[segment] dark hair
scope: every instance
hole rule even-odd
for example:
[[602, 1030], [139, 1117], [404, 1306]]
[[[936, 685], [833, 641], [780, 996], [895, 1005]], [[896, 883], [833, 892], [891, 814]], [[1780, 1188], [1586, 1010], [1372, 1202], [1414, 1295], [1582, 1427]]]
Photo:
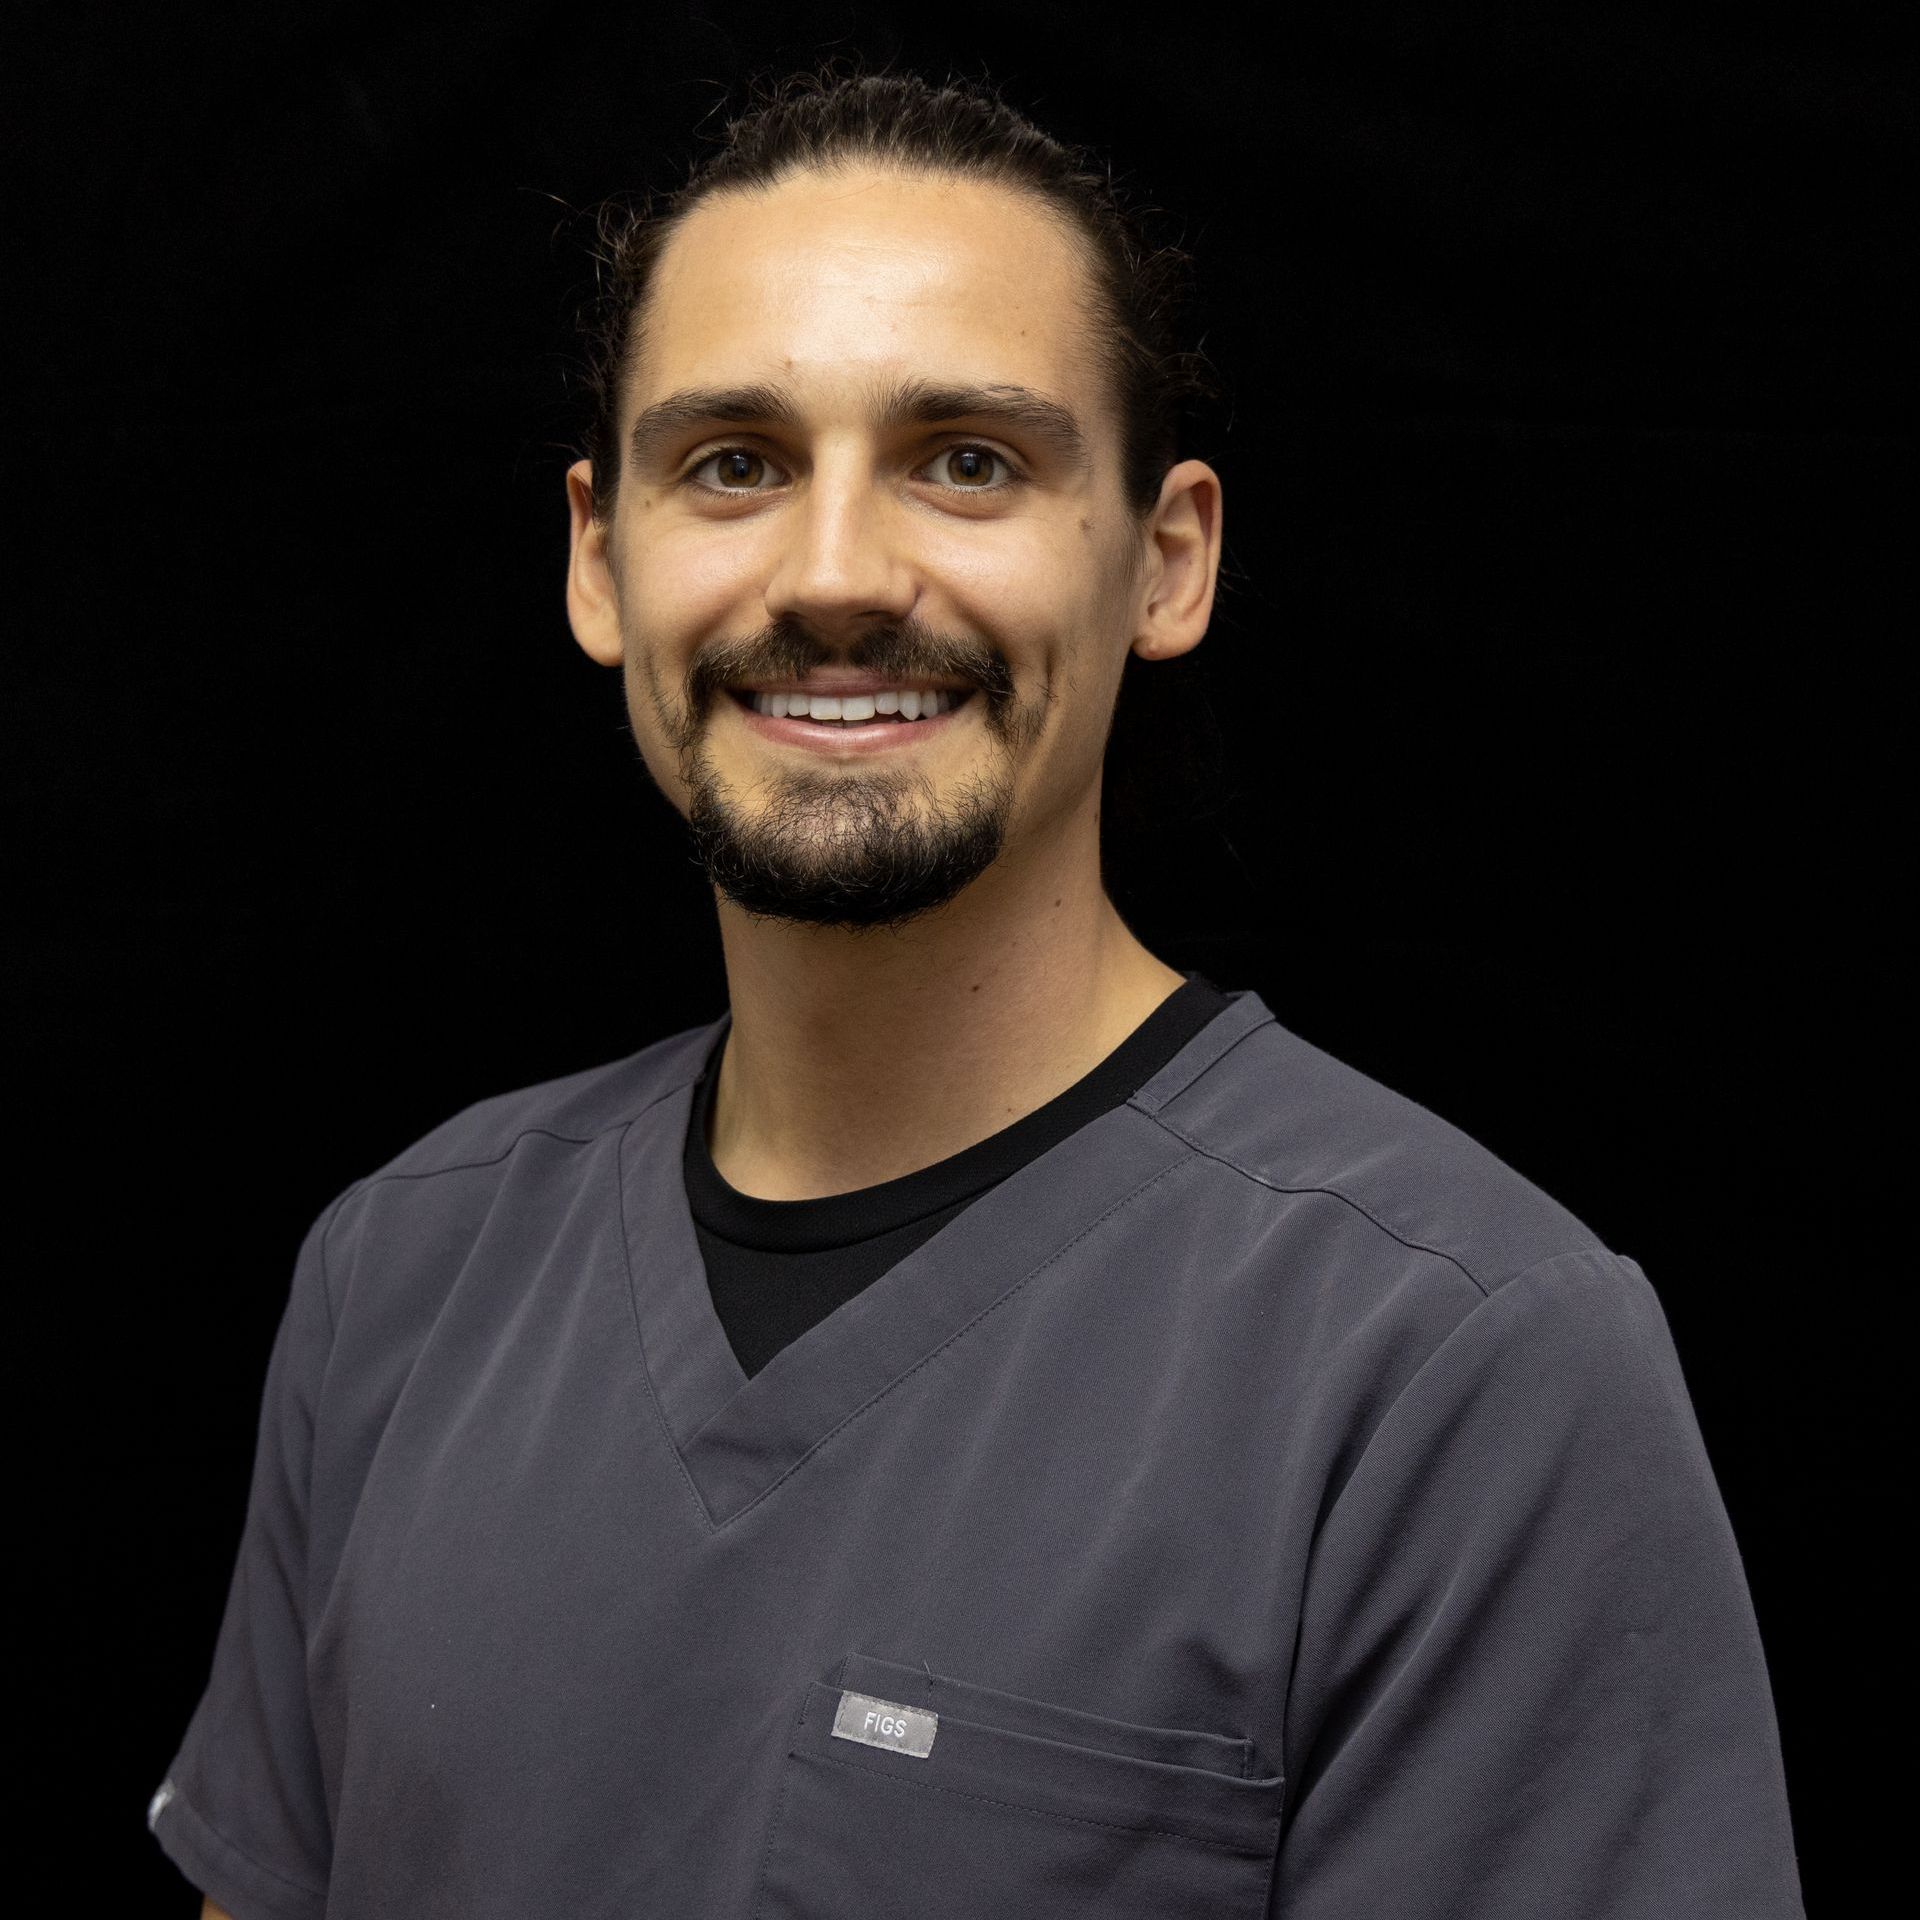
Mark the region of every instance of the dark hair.
[[980, 83], [951, 79], [940, 85], [912, 73], [838, 71], [831, 61], [825, 67], [752, 86], [749, 110], [727, 121], [721, 141], [668, 195], [604, 202], [597, 212], [594, 291], [581, 317], [587, 352], [583, 382], [591, 408], [586, 450], [593, 467], [595, 517], [610, 520], [620, 480], [619, 400], [634, 363], [651, 277], [666, 242], [692, 209], [716, 192], [769, 186], [794, 171], [872, 160], [910, 172], [945, 173], [990, 180], [1031, 193], [1062, 214], [1087, 241], [1102, 323], [1089, 331], [1102, 346], [1121, 425], [1124, 487], [1136, 516], [1152, 508], [1167, 468], [1176, 462], [1190, 404], [1215, 393], [1204, 356], [1177, 343], [1192, 291], [1190, 257], [1176, 246], [1156, 244], [1146, 228], [1149, 210], [1125, 206], [1108, 170], [1084, 150], [1059, 143]]

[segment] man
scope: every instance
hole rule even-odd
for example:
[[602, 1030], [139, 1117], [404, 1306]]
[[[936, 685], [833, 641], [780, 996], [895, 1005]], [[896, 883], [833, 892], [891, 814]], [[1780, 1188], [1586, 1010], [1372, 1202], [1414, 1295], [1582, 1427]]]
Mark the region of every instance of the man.
[[[268, 1377], [252, 1502], [209, 1687], [149, 1819], [214, 1912], [268, 1916], [1210, 1916], [1212, 1920], [1797, 1915], [1801, 1908], [1767, 1679], [1740, 1566], [1658, 1304], [1638, 1266], [1456, 1129], [1292, 1035], [1260, 999], [1167, 967], [1123, 925], [1100, 881], [1101, 763], [1124, 662], [1182, 655], [1206, 633], [1221, 548], [1220, 479], [1170, 448], [1181, 379], [1146, 254], [1096, 172], [983, 93], [874, 76], [780, 90], [667, 208], [616, 239], [592, 457], [572, 467], [568, 614], [581, 647], [623, 674], [634, 738], [714, 880], [729, 1010], [608, 1065], [479, 1103], [338, 1196], [307, 1233]], [[605, 956], [590, 979], [645, 991], [640, 954]]]

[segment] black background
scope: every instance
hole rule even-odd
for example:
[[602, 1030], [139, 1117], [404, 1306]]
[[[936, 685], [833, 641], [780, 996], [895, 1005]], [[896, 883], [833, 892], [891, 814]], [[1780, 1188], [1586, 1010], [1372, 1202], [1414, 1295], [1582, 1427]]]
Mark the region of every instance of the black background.
[[1877, 1114], [1899, 846], [1886, 813], [1895, 515], [1910, 495], [1896, 419], [1893, 10], [1340, 5], [1276, 16], [978, 3], [965, 8], [545, 6], [41, 10], [9, 84], [17, 139], [9, 448], [18, 463], [8, 647], [15, 697], [17, 1095], [39, 1159], [16, 1157], [27, 1588], [45, 1617], [26, 1645], [36, 1787], [15, 1860], [58, 1871], [64, 1896], [186, 1916], [195, 1900], [145, 1833], [143, 1813], [203, 1684], [241, 1523], [264, 1362], [303, 1229], [335, 1192], [470, 1100], [624, 1054], [725, 1004], [711, 901], [627, 734], [617, 683], [573, 645], [563, 615], [571, 307], [588, 280], [579, 207], [674, 177], [729, 84], [840, 52], [989, 77], [1057, 134], [1098, 144], [1200, 256], [1206, 344], [1230, 391], [1195, 443], [1226, 480], [1227, 581], [1209, 642], [1154, 678], [1176, 712], [1218, 714], [1223, 764], [1211, 799], [1162, 765], [1162, 827], [1117, 849], [1113, 885], [1132, 926], [1167, 961], [1261, 993], [1286, 1025], [1461, 1124], [1643, 1264], [1663, 1297], [1745, 1560], [1773, 1676], [1810, 1911], [1845, 1912], [1895, 1811], [1870, 1741], [1892, 1644], [1896, 1369]]

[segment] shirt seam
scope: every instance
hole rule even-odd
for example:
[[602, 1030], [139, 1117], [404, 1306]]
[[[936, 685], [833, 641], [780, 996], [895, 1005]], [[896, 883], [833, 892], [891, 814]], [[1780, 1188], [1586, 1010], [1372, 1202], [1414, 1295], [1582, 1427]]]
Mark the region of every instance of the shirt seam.
[[1334, 1499], [1319, 1516], [1314, 1529], [1314, 1545], [1354, 1480], [1358, 1477], [1379, 1437], [1402, 1404], [1436, 1362], [1470, 1326], [1497, 1299], [1504, 1303], [1516, 1298], [1515, 1289], [1546, 1268], [1574, 1259], [1589, 1259], [1597, 1255], [1619, 1268], [1621, 1257], [1603, 1245], [1563, 1249], [1544, 1256], [1515, 1271], [1495, 1294], [1490, 1294], [1466, 1312], [1436, 1340], [1402, 1384], [1376, 1420]]
[[326, 1240], [347, 1201], [386, 1182], [426, 1180], [461, 1171], [479, 1170], [495, 1166], [507, 1159], [522, 1140], [539, 1134], [563, 1144], [590, 1146], [617, 1132], [623, 1134], [651, 1108], [675, 1094], [694, 1077], [690, 1075], [662, 1089], [629, 1114], [623, 1115], [588, 1135], [569, 1135], [537, 1123], [521, 1128], [493, 1155], [416, 1170], [379, 1171], [356, 1180], [333, 1202], [321, 1240], [321, 1262], [331, 1328], [335, 1319], [326, 1258]]
[[[1618, 1267], [1621, 1257], [1604, 1245], [1562, 1249], [1542, 1257], [1515, 1271], [1495, 1294], [1489, 1294], [1460, 1317], [1427, 1351], [1374, 1423], [1340, 1488], [1316, 1519], [1307, 1555], [1309, 1577], [1317, 1558], [1321, 1537], [1352, 1484], [1358, 1479], [1374, 1447], [1399, 1408], [1440, 1358], [1493, 1301], [1513, 1299], [1512, 1289], [1541, 1270], [1571, 1259], [1583, 1259], [1598, 1254]], [[1296, 1618], [1296, 1637], [1289, 1655], [1281, 1713], [1279, 1764], [1286, 1777], [1284, 1817], [1292, 1811], [1298, 1771], [1288, 1746], [1288, 1729], [1296, 1687], [1300, 1645]]]
[[627, 1214], [625, 1163], [628, 1135], [641, 1116], [638, 1112], [624, 1123], [621, 1142], [611, 1159], [625, 1287], [635, 1335], [641, 1378], [667, 1448], [698, 1519], [710, 1536], [721, 1529], [685, 1459], [653, 1377], [652, 1362], [639, 1305], [639, 1286], [633, 1263], [632, 1236]]
[[[773, 1480], [721, 1521], [708, 1516], [709, 1527], [715, 1531], [731, 1525], [769, 1498], [839, 1436], [991, 1318], [1055, 1264], [1113, 1217], [1165, 1178], [1193, 1164], [1191, 1154], [1173, 1160], [1146, 1176], [965, 1322], [818, 1437]], [[682, 1473], [690, 1472], [682, 1459]]]
[[[657, 1099], [587, 1136], [567, 1135], [536, 1123], [522, 1128], [496, 1152], [484, 1157], [412, 1171], [384, 1171], [364, 1177], [355, 1187], [369, 1187], [389, 1181], [415, 1181], [435, 1178], [448, 1173], [492, 1167], [508, 1157], [521, 1140], [539, 1134], [564, 1144], [591, 1145], [612, 1133], [627, 1128], [656, 1103]], [[678, 1090], [677, 1086], [658, 1097], [663, 1098]]]
[[202, 1827], [217, 1841], [250, 1867], [308, 1900], [326, 1902], [327, 1890], [324, 1886], [316, 1888], [294, 1879], [260, 1859], [248, 1849], [235, 1841], [209, 1818], [195, 1797], [186, 1793], [176, 1779], [174, 1799], [189, 1810]]
[[[1151, 1121], [1174, 1136], [1194, 1152], [1273, 1192], [1284, 1194], [1320, 1194], [1340, 1201], [1398, 1244], [1432, 1256], [1455, 1268], [1486, 1300], [1496, 1291], [1457, 1255], [1400, 1233], [1360, 1202], [1341, 1189], [1321, 1183], [1291, 1184], [1277, 1181], [1202, 1143], [1157, 1112], [1142, 1110]], [[1560, 1253], [1593, 1250], [1568, 1248]]]
[[1149, 1117], [1158, 1120], [1162, 1109], [1187, 1093], [1202, 1079], [1224, 1063], [1233, 1052], [1268, 1026], [1278, 1027], [1277, 1017], [1270, 1011], [1212, 1057], [1197, 1064], [1187, 1078], [1178, 1085], [1166, 1089], [1150, 1107], [1143, 1100], [1144, 1089], [1166, 1071], [1166, 1067], [1151, 1076], [1128, 1097], [1125, 1103], [1135, 1107]]
[[327, 1211], [318, 1237], [318, 1248], [322, 1282], [321, 1291], [328, 1321], [330, 1350], [338, 1342], [338, 1315], [334, 1300], [327, 1248], [328, 1240], [347, 1201], [368, 1183], [364, 1180], [356, 1180], [340, 1193]]
[[[822, 1751], [808, 1755], [813, 1762], [847, 1770], [874, 1782], [910, 1791], [941, 1793], [1059, 1823], [1123, 1833], [1139, 1833], [1181, 1841], [1200, 1848], [1264, 1861], [1272, 1857], [1272, 1844], [1211, 1837], [1181, 1828], [1135, 1826], [1116, 1820], [1106, 1820], [971, 1791], [957, 1785], [944, 1785], [921, 1776], [908, 1776], [887, 1769], [841, 1759]], [[1278, 1815], [1262, 1818], [1262, 1826], [1278, 1827]]]

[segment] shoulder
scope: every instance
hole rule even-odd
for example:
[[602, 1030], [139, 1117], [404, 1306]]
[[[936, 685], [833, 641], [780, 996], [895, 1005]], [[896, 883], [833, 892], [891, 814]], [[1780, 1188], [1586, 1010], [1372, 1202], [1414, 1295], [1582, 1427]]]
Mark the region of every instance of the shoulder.
[[1488, 1297], [1530, 1269], [1563, 1257], [1608, 1253], [1600, 1236], [1568, 1208], [1470, 1134], [1433, 1111], [1290, 1031], [1268, 1013], [1193, 1078], [1159, 1090], [1145, 1105], [1162, 1126], [1266, 1195], [1273, 1212], [1333, 1209], [1347, 1218], [1349, 1246], [1375, 1239], [1396, 1273], [1405, 1267], [1392, 1248], [1420, 1257], [1460, 1296], [1463, 1308]]
[[627, 1056], [481, 1098], [460, 1108], [338, 1194], [311, 1230], [323, 1265], [332, 1270], [334, 1290], [371, 1240], [388, 1253], [403, 1251], [404, 1241], [458, 1241], [462, 1221], [479, 1226], [505, 1186], [567, 1185], [594, 1149], [613, 1141], [639, 1114], [696, 1078], [720, 1026], [716, 1022], [677, 1031]]
[[697, 1076], [718, 1024], [686, 1028], [618, 1059], [486, 1097], [457, 1110], [374, 1171], [362, 1185], [397, 1179], [430, 1178], [441, 1172], [501, 1160], [528, 1134], [543, 1134], [560, 1141], [586, 1144], [626, 1124], [637, 1114]]

